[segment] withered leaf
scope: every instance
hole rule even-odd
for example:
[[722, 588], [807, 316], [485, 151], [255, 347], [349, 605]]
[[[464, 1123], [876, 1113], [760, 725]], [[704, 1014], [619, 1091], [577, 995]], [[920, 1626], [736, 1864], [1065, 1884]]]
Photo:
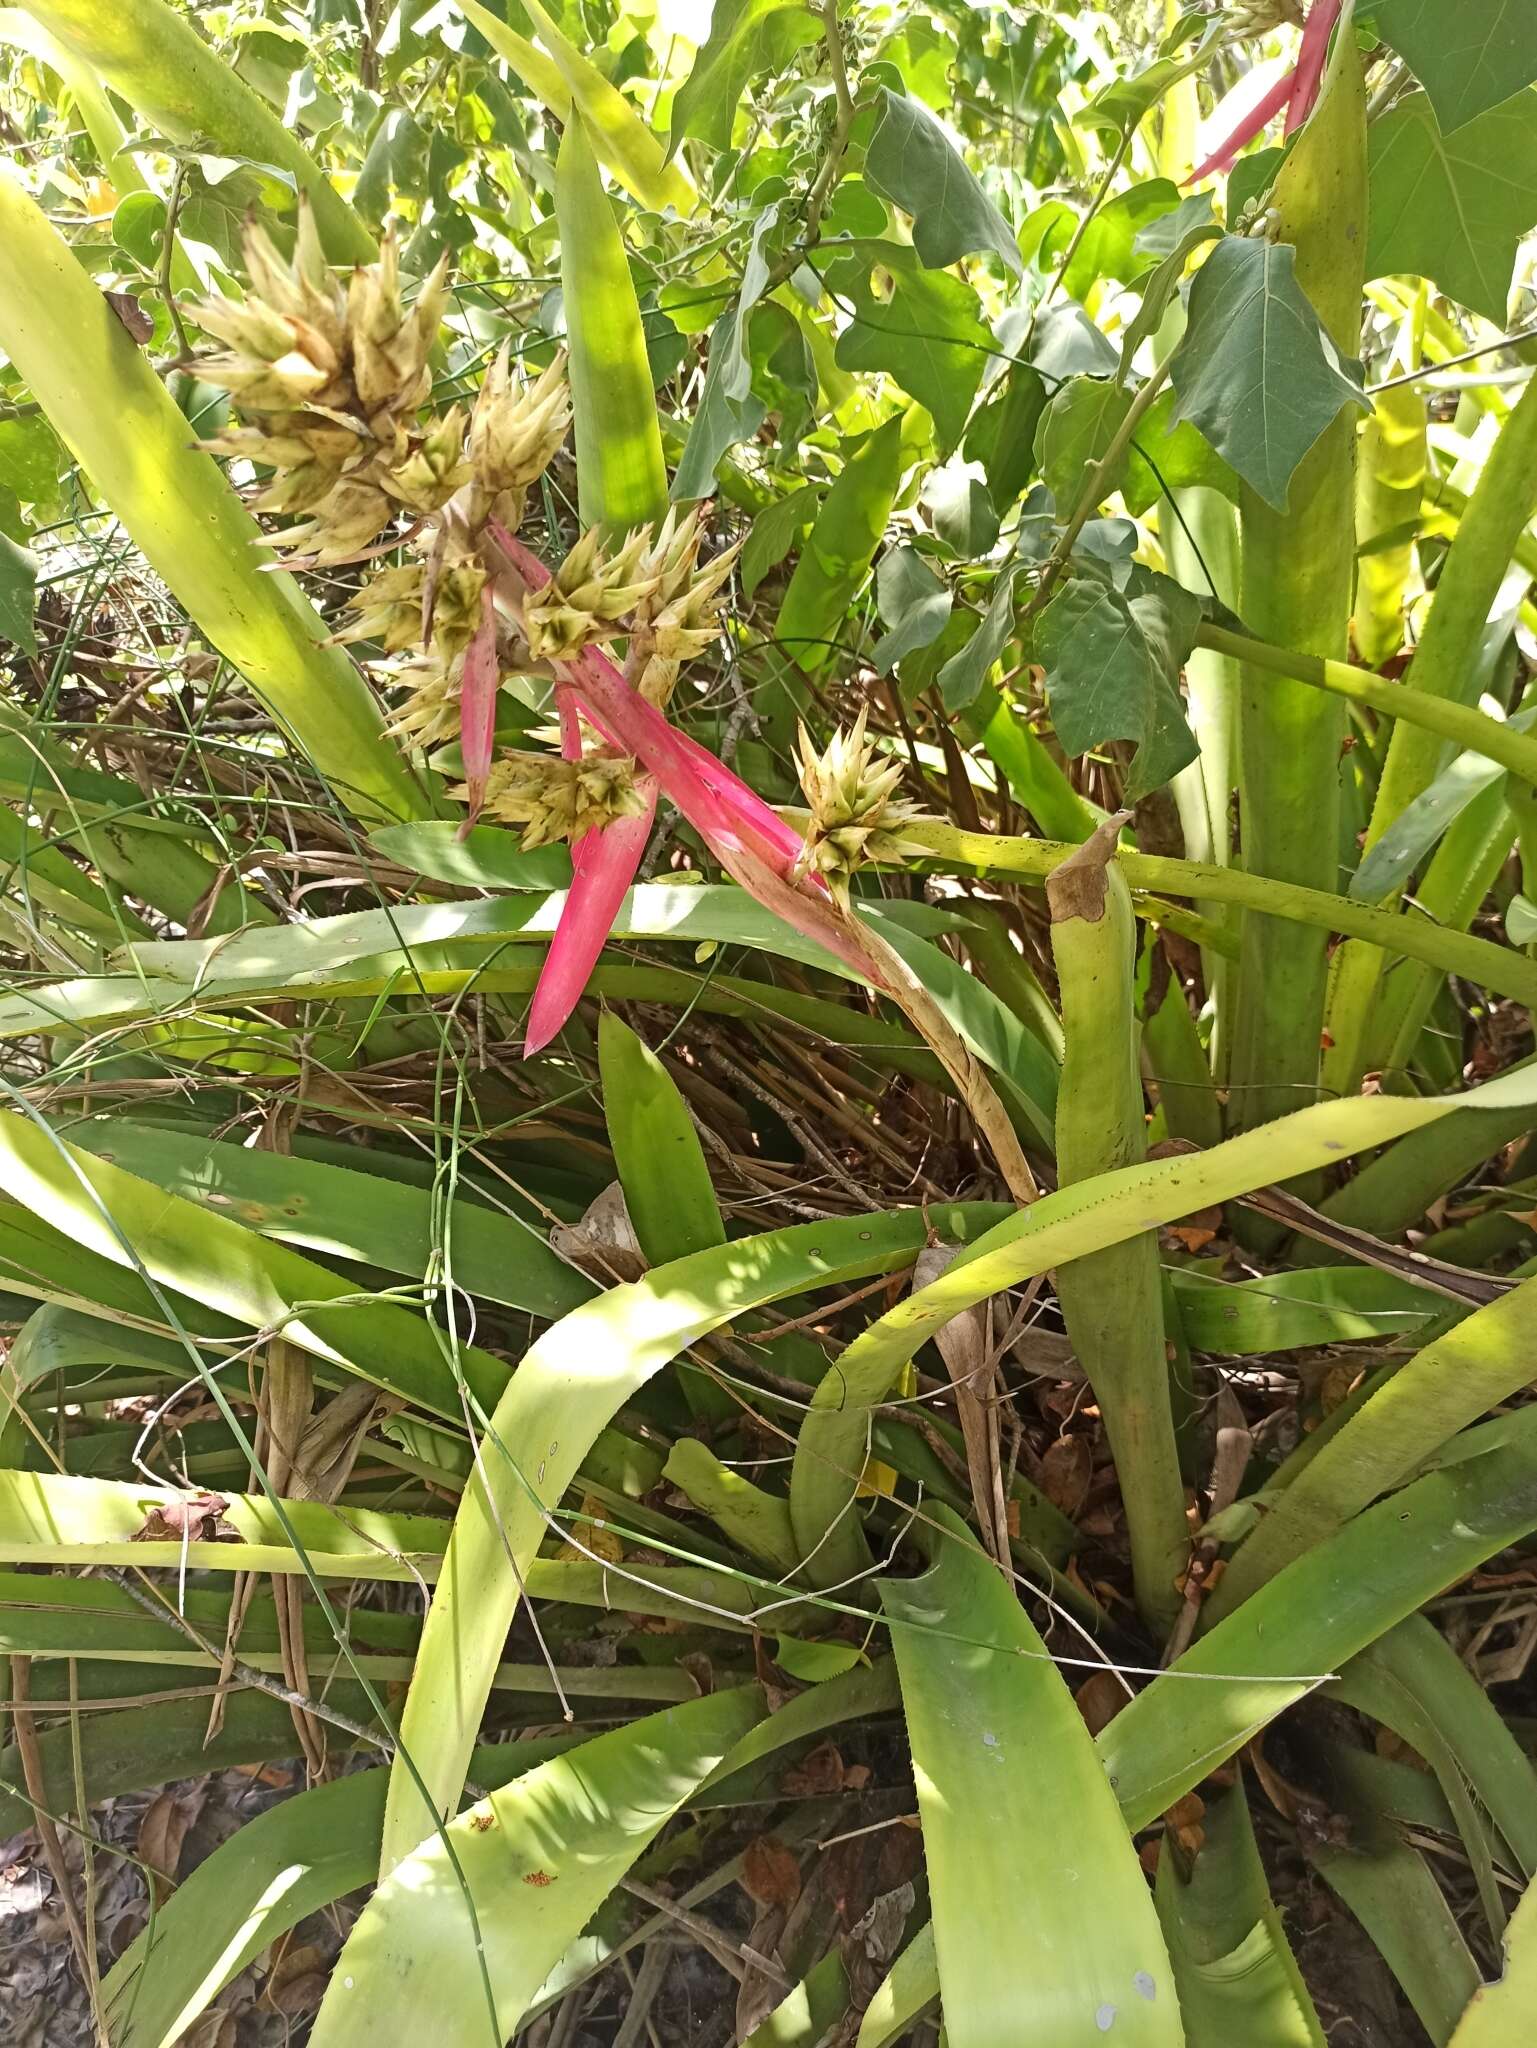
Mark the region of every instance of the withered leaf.
[[759, 1906], [788, 1908], [794, 1905], [801, 1892], [802, 1882], [798, 1860], [787, 1846], [770, 1836], [760, 1836], [749, 1844], [744, 1855], [741, 1882], [744, 1890]]

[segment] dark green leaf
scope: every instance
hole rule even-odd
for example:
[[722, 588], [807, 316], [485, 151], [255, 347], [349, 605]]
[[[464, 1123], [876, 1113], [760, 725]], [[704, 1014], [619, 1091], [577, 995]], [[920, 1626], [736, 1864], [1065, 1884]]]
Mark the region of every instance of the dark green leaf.
[[670, 490], [675, 503], [708, 497], [713, 491], [717, 466], [729, 449], [754, 435], [767, 413], [763, 402], [751, 394], [737, 402], [728, 396], [723, 383], [732, 363], [737, 316], [735, 306], [718, 319], [711, 333], [709, 362], [703, 391]]
[[943, 456], [960, 442], [988, 359], [995, 351], [992, 337], [981, 319], [978, 297], [969, 285], [947, 272], [924, 269], [913, 250], [885, 243], [878, 245], [873, 264], [868, 249], [840, 263], [832, 286], [852, 301], [853, 311], [835, 349], [838, 366], [852, 370], [883, 370], [930, 412]]
[[1230, 234], [1219, 243], [1191, 285], [1187, 329], [1170, 363], [1179, 416], [1192, 421], [1244, 481], [1277, 510], [1286, 510], [1291, 480], [1302, 460], [1347, 404], [1367, 411], [1358, 373], [1348, 375], [1295, 276], [1295, 249]]
[[998, 539], [1001, 518], [986, 483], [954, 463], [930, 471], [921, 489], [921, 501], [930, 518], [936, 535], [960, 558], [975, 560], [988, 556]]
[[1179, 687], [1180, 671], [1193, 646], [1202, 615], [1199, 601], [1167, 578], [1135, 569], [1124, 591], [1088, 575], [1074, 577], [1049, 603], [1036, 624], [1034, 654], [1046, 669], [1046, 688], [1056, 733], [1065, 751], [1075, 756], [1113, 739], [1134, 741], [1137, 749], [1128, 773], [1126, 795], [1132, 800], [1162, 785], [1197, 756], [1198, 747], [1185, 718]]
[[1020, 254], [1013, 232], [934, 115], [918, 101], [883, 90], [878, 121], [867, 151], [864, 176], [872, 187], [913, 217], [913, 241], [924, 264], [942, 269], [968, 254], [992, 249], [1017, 276], [1023, 272]]
[[814, 524], [820, 500], [818, 486], [805, 484], [773, 503], [753, 519], [739, 562], [744, 595], [751, 598], [770, 571], [783, 561]]
[[1181, 206], [1178, 188], [1168, 179], [1158, 179], [1134, 187], [1111, 200], [1094, 215], [1062, 277], [1065, 288], [1075, 299], [1085, 300], [1095, 284], [1104, 278], [1127, 282], [1153, 266], [1158, 256], [1142, 247], [1142, 234], [1165, 218], [1175, 215]]
[[27, 655], [36, 655], [37, 649], [34, 626], [36, 563], [32, 554], [0, 531], [0, 642], [11, 641]]
[[818, 42], [822, 33], [821, 23], [809, 8], [793, 0], [719, 0], [710, 19], [710, 35], [697, 54], [692, 71], [673, 101], [671, 149], [687, 137], [696, 137], [721, 150], [729, 147], [733, 121], [748, 81], [763, 72], [784, 69], [797, 51]]
[[1052, 306], [1039, 318], [1029, 345], [1029, 361], [1050, 387], [1072, 375], [1106, 376], [1114, 370], [1119, 359], [1115, 347], [1076, 303]]
[[1377, 0], [1374, 19], [1383, 37], [1402, 55], [1430, 95], [1442, 130], [1448, 135], [1504, 102], [1537, 79], [1537, 13], [1527, 0], [1436, 0]]
[[907, 655], [930, 645], [942, 632], [950, 616], [953, 600], [949, 588], [933, 571], [916, 548], [904, 547], [891, 550], [883, 557], [876, 574], [877, 609], [888, 630], [873, 648], [871, 658], [879, 674], [886, 675]]
[[1081, 376], [1062, 384], [1049, 403], [1038, 428], [1036, 450], [1042, 478], [1064, 509], [1072, 506], [1091, 468], [1102, 459], [1130, 409], [1133, 396], [1113, 383]]
[[1014, 586], [1026, 564], [1016, 559], [1000, 570], [985, 617], [968, 643], [944, 666], [938, 679], [947, 711], [962, 711], [973, 702], [992, 666], [998, 661], [1013, 631], [1015, 619]]
[[1503, 325], [1520, 237], [1537, 221], [1537, 96], [1527, 92], [1447, 136], [1441, 133], [1429, 98], [1413, 94], [1372, 127], [1370, 138], [1370, 218], [1368, 276], [1409, 273], [1426, 277], [1467, 308]]
[[1015, 503], [1035, 475], [1034, 440], [1048, 392], [1039, 374], [1023, 364], [1013, 365], [985, 406], [974, 416], [963, 444], [963, 454], [983, 468], [995, 510], [1001, 515]]

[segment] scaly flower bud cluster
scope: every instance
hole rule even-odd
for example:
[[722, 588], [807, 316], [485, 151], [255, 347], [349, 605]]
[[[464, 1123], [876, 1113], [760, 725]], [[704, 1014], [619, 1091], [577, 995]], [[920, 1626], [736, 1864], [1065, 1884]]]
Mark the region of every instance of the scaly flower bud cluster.
[[1232, 33], [1239, 38], [1258, 37], [1285, 26], [1301, 26], [1304, 19], [1302, 0], [1240, 0], [1230, 10]]
[[811, 813], [800, 869], [822, 875], [836, 899], [847, 908], [851, 877], [867, 861], [899, 861], [909, 849], [902, 840], [902, 828], [919, 815], [915, 807], [893, 798], [904, 771], [897, 761], [881, 764], [867, 733], [867, 712], [862, 709], [852, 729], [835, 731], [824, 753], [818, 753], [803, 723], [798, 734], [798, 774]]
[[230, 391], [246, 423], [208, 444], [218, 451], [248, 458], [278, 472], [254, 501], [256, 511], [308, 515], [276, 537], [278, 546], [305, 552], [318, 564], [341, 562], [368, 548], [401, 512], [418, 518], [439, 509], [469, 478], [463, 414], [456, 408], [421, 430], [417, 420], [432, 385], [428, 358], [440, 330], [447, 301], [446, 258], [408, 307], [402, 299], [396, 239], [385, 239], [378, 265], [358, 269], [345, 289], [326, 264], [311, 210], [301, 205], [293, 260], [286, 263], [262, 228], [252, 225], [245, 240], [251, 288], [243, 303], [215, 300], [198, 309], [199, 324], [225, 344], [225, 352], [198, 363], [203, 380]]
[[[522, 845], [528, 851], [560, 840], [573, 842], [624, 817], [644, 815], [646, 804], [636, 788], [634, 760], [603, 749], [594, 749], [574, 763], [552, 755], [518, 752], [505, 753], [493, 764], [486, 787], [484, 810], [495, 818], [522, 828]], [[468, 794], [462, 786], [451, 793], [462, 798]]]
[[636, 606], [632, 621], [627, 675], [644, 696], [659, 709], [666, 709], [684, 662], [704, 652], [718, 638], [720, 595], [740, 550], [734, 545], [699, 570], [698, 560], [704, 533], [697, 507], [679, 522], [676, 509], [670, 510], [653, 543], [642, 558], [639, 572], [655, 586]]
[[524, 599], [523, 624], [532, 658], [538, 661], [567, 660], [594, 641], [611, 637], [616, 625], [656, 588], [657, 578], [643, 568], [648, 543], [644, 530], [633, 531], [614, 555], [604, 555], [596, 528], [578, 540], [547, 584]]
[[522, 383], [511, 371], [509, 349], [505, 344], [485, 377], [470, 420], [469, 451], [471, 466], [480, 489], [494, 497], [509, 491], [522, 491], [543, 474], [564, 440], [571, 421], [571, 400], [562, 357], [553, 362], [532, 385]]

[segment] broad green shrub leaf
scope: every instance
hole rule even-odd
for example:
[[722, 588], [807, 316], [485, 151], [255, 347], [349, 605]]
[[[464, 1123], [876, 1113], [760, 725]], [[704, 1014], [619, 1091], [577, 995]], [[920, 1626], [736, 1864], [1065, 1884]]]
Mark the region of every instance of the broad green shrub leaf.
[[27, 655], [35, 655], [37, 651], [34, 624], [37, 567], [35, 557], [6, 534], [0, 531], [0, 642], [11, 641]]
[[[1119, 379], [1123, 384], [1132, 368], [1139, 347], [1157, 333], [1184, 278], [1189, 260], [1207, 241], [1220, 239], [1223, 231], [1209, 216], [1210, 196], [1202, 194], [1204, 210], [1174, 238], [1160, 262], [1143, 281], [1141, 306], [1126, 327], [1122, 344]], [[1186, 200], [1178, 211], [1153, 224], [1154, 230], [1185, 215], [1193, 202]], [[1139, 237], [1139, 247], [1147, 243], [1147, 235]]]
[[982, 467], [995, 510], [1000, 516], [1015, 504], [1036, 475], [1034, 452], [1035, 437], [1048, 395], [1046, 383], [1034, 369], [1019, 363], [1009, 370], [985, 405], [973, 417], [961, 448], [964, 456]]
[[628, 1213], [646, 1262], [654, 1266], [725, 1242], [725, 1230], [697, 1132], [681, 1094], [655, 1053], [610, 1010], [600, 1015], [598, 1039], [604, 1114]]
[[743, 593], [750, 600], [769, 573], [783, 561], [813, 527], [822, 495], [816, 485], [802, 484], [754, 517], [739, 560]]
[[930, 1507], [936, 1562], [918, 1579], [879, 1584], [897, 1663], [920, 1807], [946, 2030], [952, 2048], [992, 2048], [1017, 2035], [1021, 2014], [1051, 2048], [1099, 2048], [1106, 2035], [1144, 2048], [1181, 2048], [1183, 2038], [1170, 1963], [1144, 1875], [1090, 1733], [1063, 1678], [1011, 1588], [950, 1509]]
[[915, 251], [894, 243], [867, 244], [831, 268], [829, 287], [852, 302], [852, 312], [836, 347], [836, 362], [844, 369], [888, 372], [903, 390], [926, 407], [933, 419], [941, 456], [948, 455], [961, 439], [988, 360], [997, 352], [992, 336], [980, 317], [979, 299], [971, 286], [948, 272], [924, 268]]
[[694, 136], [721, 151], [729, 147], [733, 122], [748, 83], [763, 72], [785, 70], [797, 51], [821, 41], [822, 25], [816, 14], [798, 0], [719, 0], [710, 18], [710, 35], [698, 51], [690, 75], [674, 96], [670, 148], [674, 152], [683, 139]]
[[[1120, 490], [1129, 514], [1139, 518], [1168, 491], [1200, 484], [1237, 497], [1237, 479], [1212, 446], [1190, 421], [1176, 418], [1176, 395], [1165, 390], [1145, 415], [1104, 495]], [[1073, 378], [1059, 388], [1045, 411], [1036, 439], [1042, 478], [1060, 505], [1071, 508], [1090, 471], [1104, 458], [1130, 410], [1133, 395], [1119, 383], [1097, 378]]]
[[311, 2035], [315, 2048], [367, 2048], [383, 2040], [488, 2041], [487, 1994], [494, 2005], [499, 2040], [511, 2035], [559, 1958], [671, 1815], [763, 1715], [762, 1694], [754, 1687], [719, 1692], [611, 1731], [536, 1767], [434, 1833], [381, 1881], [338, 1958]]
[[1060, 386], [1047, 405], [1037, 433], [1036, 452], [1042, 479], [1062, 507], [1072, 507], [1090, 470], [1104, 456], [1131, 407], [1132, 395], [1112, 382], [1090, 377], [1075, 377]]
[[666, 512], [668, 491], [655, 396], [640, 311], [623, 242], [593, 154], [584, 119], [578, 114], [567, 122], [558, 155], [555, 182], [555, 212], [560, 235], [562, 292], [570, 351], [570, 374], [581, 519], [585, 526], [598, 526], [613, 539], [660, 522]]
[[1415, 93], [1374, 124], [1370, 132], [1371, 209], [1368, 248], [1368, 277], [1405, 273], [1426, 277], [1470, 310], [1504, 325], [1519, 242], [1537, 220], [1537, 95], [1527, 92], [1445, 136], [1438, 127], [1430, 98]]
[[1080, 755], [1109, 740], [1130, 740], [1136, 745], [1125, 791], [1130, 801], [1161, 786], [1198, 756], [1198, 747], [1186, 721], [1179, 685], [1180, 672], [1194, 645], [1201, 618], [1200, 601], [1166, 577], [1135, 569], [1123, 591], [1086, 574], [1074, 578], [1051, 600], [1037, 622], [1033, 652], [1046, 671], [1046, 687], [1056, 734], [1067, 754]]
[[848, 634], [850, 610], [863, 587], [884, 533], [900, 477], [902, 421], [895, 416], [869, 435], [851, 455], [824, 500], [791, 579], [776, 622], [775, 637], [782, 650], [803, 669], [822, 666]]
[[954, 463], [931, 470], [921, 486], [920, 501], [929, 517], [936, 536], [961, 560], [978, 560], [988, 556], [998, 540], [1001, 519], [986, 482]]
[[1372, 13], [1380, 33], [1406, 61], [1429, 93], [1442, 131], [1449, 136], [1537, 80], [1537, 12], [1524, 0], [1389, 0], [1377, 0]]
[[877, 609], [888, 630], [873, 648], [871, 658], [879, 674], [886, 675], [908, 654], [929, 646], [942, 632], [951, 614], [953, 599], [949, 587], [937, 576], [916, 548], [904, 547], [891, 550], [883, 557], [876, 574]]
[[0, 419], [0, 485], [12, 492], [21, 502], [49, 515], [62, 507], [60, 479], [69, 462], [56, 434], [41, 413], [14, 419]]
[[1076, 300], [1085, 300], [1095, 284], [1104, 279], [1127, 282], [1156, 265], [1159, 252], [1144, 250], [1142, 236], [1162, 219], [1175, 214], [1182, 204], [1177, 186], [1165, 178], [1138, 185], [1110, 200], [1094, 215], [1063, 275], [1063, 286]]
[[1358, 372], [1347, 374], [1295, 277], [1295, 249], [1231, 234], [1218, 244], [1191, 284], [1187, 329], [1170, 363], [1180, 418], [1191, 420], [1229, 465], [1273, 508], [1286, 510], [1291, 480], [1304, 457], [1347, 404], [1368, 410]]
[[940, 121], [920, 101], [882, 89], [876, 128], [868, 146], [864, 176], [876, 191], [913, 217], [913, 242], [925, 266], [943, 269], [968, 254], [989, 250], [999, 255], [1016, 276], [1022, 274], [1022, 260], [1013, 230], [951, 141]]
[[705, 384], [670, 488], [673, 501], [683, 503], [705, 498], [713, 492], [718, 465], [732, 447], [754, 436], [767, 414], [767, 404], [750, 393], [739, 401], [730, 397], [726, 387], [738, 360], [738, 308], [734, 305], [716, 321], [711, 333]]
[[963, 711], [974, 702], [991, 668], [1000, 658], [1015, 627], [1014, 586], [1028, 564], [1016, 558], [999, 571], [985, 616], [967, 643], [943, 666], [938, 681], [946, 708], [951, 712]]

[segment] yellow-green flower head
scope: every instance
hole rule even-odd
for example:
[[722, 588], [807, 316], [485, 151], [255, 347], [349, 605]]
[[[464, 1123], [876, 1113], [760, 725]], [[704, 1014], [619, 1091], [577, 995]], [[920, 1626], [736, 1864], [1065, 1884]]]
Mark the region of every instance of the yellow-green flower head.
[[335, 637], [342, 642], [375, 641], [387, 655], [420, 645], [423, 634], [423, 607], [427, 573], [425, 564], [417, 561], [380, 570], [348, 600], [348, 609], [357, 615], [353, 623]]
[[491, 496], [527, 487], [543, 474], [564, 440], [571, 421], [571, 403], [563, 353], [531, 385], [512, 372], [508, 347], [504, 344], [485, 377], [470, 420], [470, 462], [477, 484]]
[[721, 594], [739, 553], [739, 546], [734, 546], [712, 560], [702, 572], [691, 566], [687, 582], [676, 583], [672, 598], [660, 607], [654, 595], [641, 610], [642, 631], [638, 636], [644, 658], [636, 685], [648, 701], [665, 710], [683, 665], [708, 650], [719, 637]]
[[447, 302], [447, 256], [441, 259], [408, 310], [403, 303], [400, 287], [398, 241], [392, 233], [384, 239], [378, 264], [354, 271], [348, 297], [348, 325], [352, 349], [352, 376], [361, 413], [371, 421], [376, 413], [409, 414], [418, 410], [427, 397], [431, 380], [427, 359], [440, 331]]
[[407, 745], [425, 750], [448, 743], [458, 737], [460, 725], [460, 687], [459, 662], [447, 666], [431, 653], [406, 666], [400, 673], [399, 682], [408, 686], [408, 694], [391, 713], [386, 730]]
[[525, 633], [534, 660], [555, 660], [568, 658], [593, 641], [611, 637], [614, 624], [634, 610], [637, 603], [651, 594], [655, 582], [640, 571], [647, 540], [643, 530], [631, 533], [617, 553], [607, 557], [601, 551], [597, 529], [590, 530], [570, 551], [548, 584], [525, 599], [523, 608]]
[[273, 537], [272, 544], [290, 553], [301, 554], [316, 566], [343, 563], [363, 552], [382, 533], [395, 514], [395, 505], [379, 488], [361, 479], [347, 479], [337, 484], [310, 512], [309, 518]]
[[286, 412], [311, 402], [335, 406], [351, 401], [345, 298], [324, 264], [309, 207], [302, 207], [293, 263], [283, 260], [264, 231], [253, 224], [244, 242], [252, 286], [243, 302], [207, 301], [194, 314], [201, 326], [225, 344], [226, 352], [199, 363], [199, 374], [208, 382], [229, 391], [247, 412]]
[[819, 754], [802, 723], [798, 736], [798, 774], [810, 811], [802, 868], [822, 874], [839, 900], [847, 904], [850, 878], [866, 861], [899, 861], [906, 850], [901, 837], [902, 828], [918, 815], [914, 807], [893, 799], [903, 773], [900, 762], [882, 763], [867, 735], [867, 713], [863, 708], [851, 729], [835, 731], [825, 751]]
[[[493, 763], [487, 782], [483, 809], [488, 815], [522, 828], [522, 843], [527, 851], [559, 840], [574, 841], [623, 817], [644, 815], [645, 801], [636, 789], [634, 760], [597, 749], [578, 762], [568, 762], [554, 755], [521, 752], [505, 753]], [[468, 801], [467, 785], [449, 793]]]
[[423, 515], [441, 508], [469, 478], [472, 470], [464, 452], [465, 421], [462, 409], [457, 406], [430, 424], [421, 436], [407, 442], [405, 455], [387, 467], [376, 463], [374, 471], [382, 487], [412, 512]]

